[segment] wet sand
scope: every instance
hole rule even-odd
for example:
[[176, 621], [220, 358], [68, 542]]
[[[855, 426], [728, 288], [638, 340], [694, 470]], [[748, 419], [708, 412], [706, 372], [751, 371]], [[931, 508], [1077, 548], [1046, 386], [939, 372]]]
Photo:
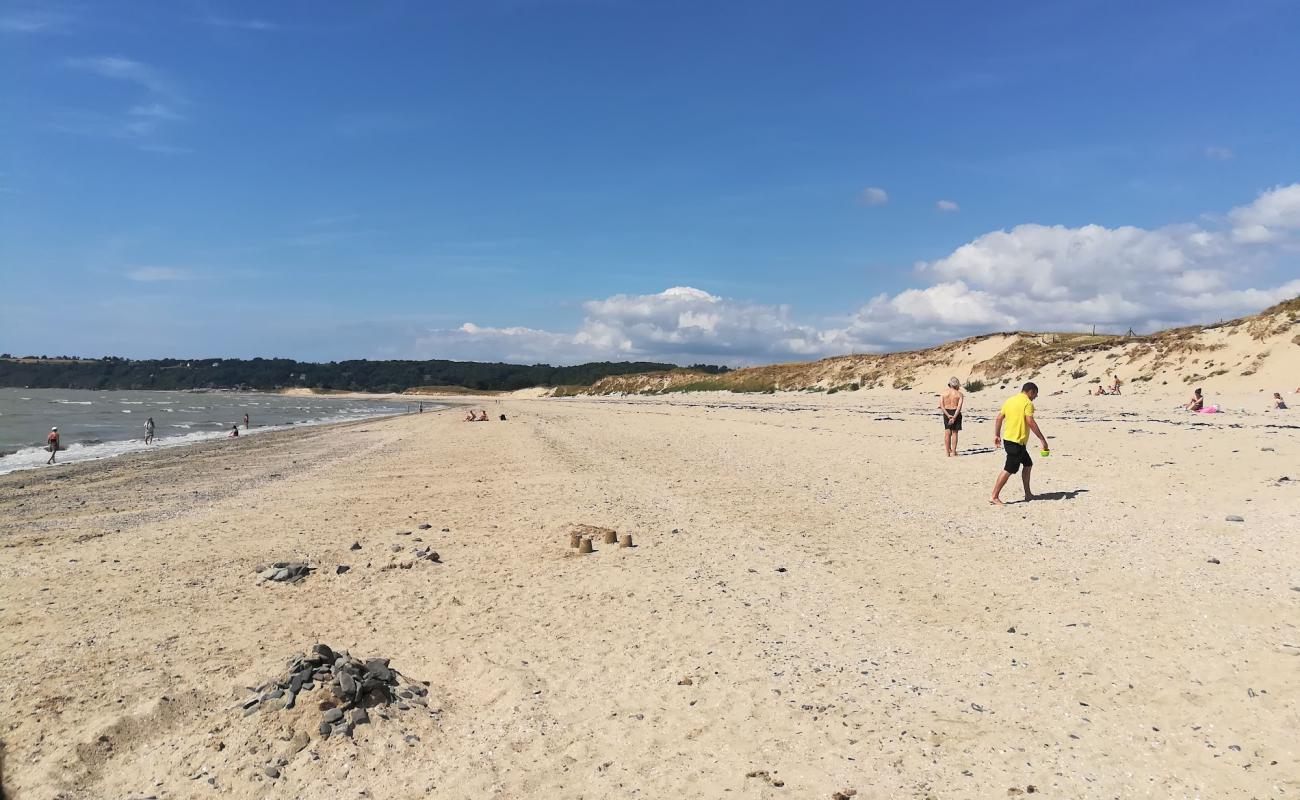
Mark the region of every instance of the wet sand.
[[[1039, 418], [1054, 447], [1034, 473], [1043, 500], [991, 508], [985, 501], [1002, 459], [988, 447], [997, 396], [971, 397], [960, 457], [946, 460], [934, 398], [917, 393], [582, 399], [481, 399], [494, 422], [463, 424], [459, 408], [0, 476], [0, 661], [5, 787], [17, 797], [678, 797], [821, 798], [851, 788], [861, 797], [986, 798], [1033, 792], [1052, 797], [1285, 797], [1300, 794], [1298, 674], [1300, 653], [1300, 432], [1291, 417], [1260, 413], [1194, 418], [1148, 398], [1040, 399]], [[391, 710], [346, 738], [319, 739], [316, 702], [243, 716], [241, 699], [318, 641], [363, 657], [384, 656], [407, 677], [429, 683], [429, 709]], [[636, 548], [603, 545], [581, 557], [568, 548], [568, 527], [581, 522], [634, 534]], [[298, 585], [261, 584], [254, 567], [276, 560], [308, 560], [319, 569]], [[406, 564], [411, 548], [433, 544], [443, 562]], [[311, 737], [301, 752], [288, 746], [300, 731]]]

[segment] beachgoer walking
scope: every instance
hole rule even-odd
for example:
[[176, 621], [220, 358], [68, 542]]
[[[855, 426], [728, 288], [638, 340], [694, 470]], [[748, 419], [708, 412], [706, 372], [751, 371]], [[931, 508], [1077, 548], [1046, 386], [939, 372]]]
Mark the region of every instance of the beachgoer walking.
[[952, 377], [948, 382], [946, 390], [942, 393], [939, 404], [945, 433], [944, 439], [946, 455], [953, 458], [957, 453], [959, 434], [962, 428], [962, 412], [964, 404], [964, 395], [960, 388], [961, 384], [958, 378]]
[[60, 448], [60, 436], [56, 425], [51, 430], [47, 437], [47, 447], [50, 453], [49, 459], [47, 461], [47, 465], [55, 463], [56, 459], [56, 455]]
[[247, 430], [249, 429], [250, 421], [248, 413], [243, 414], [243, 421], [244, 429]]
[[1049, 449], [1046, 437], [1042, 433], [1035, 419], [1033, 401], [1038, 396], [1038, 387], [1031, 381], [1023, 385], [1021, 392], [1005, 402], [995, 420], [995, 448], [1002, 446], [1006, 453], [1005, 464], [994, 485], [990, 503], [1001, 506], [1000, 493], [1011, 476], [1023, 468], [1022, 480], [1026, 502], [1034, 499], [1030, 485], [1033, 462], [1028, 452], [1027, 445], [1031, 431], [1038, 437], [1044, 452]]
[[155, 423], [152, 417], [150, 417], [146, 420], [145, 427], [146, 429], [145, 442], [146, 445], [150, 445], [154, 437], [155, 429]]
[[1115, 376], [1113, 380], [1111, 390], [1109, 393], [1112, 395], [1117, 395], [1121, 394], [1121, 381], [1119, 377]]

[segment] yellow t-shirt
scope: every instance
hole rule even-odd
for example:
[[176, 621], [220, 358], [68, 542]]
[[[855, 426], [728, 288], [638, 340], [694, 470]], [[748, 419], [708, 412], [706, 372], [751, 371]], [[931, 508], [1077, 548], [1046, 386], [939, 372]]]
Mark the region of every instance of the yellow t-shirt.
[[1027, 395], [1022, 392], [1010, 398], [1005, 402], [1001, 409], [1004, 420], [1002, 436], [1005, 441], [1009, 441], [1024, 445], [1028, 442], [1030, 433], [1026, 418], [1034, 416], [1034, 405]]

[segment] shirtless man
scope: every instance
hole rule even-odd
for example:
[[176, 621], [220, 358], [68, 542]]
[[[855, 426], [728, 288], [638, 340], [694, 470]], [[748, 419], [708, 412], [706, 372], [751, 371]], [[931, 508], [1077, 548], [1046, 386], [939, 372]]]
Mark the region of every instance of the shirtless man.
[[945, 431], [945, 449], [948, 457], [954, 457], [957, 453], [959, 434], [962, 428], [962, 411], [964, 404], [964, 395], [960, 389], [960, 381], [955, 377], [951, 377], [948, 383], [948, 388], [942, 393], [939, 404]]
[[47, 446], [51, 455], [47, 461], [47, 465], [55, 463], [56, 459], [56, 455], [60, 448], [60, 436], [56, 425], [51, 430], [47, 437]]

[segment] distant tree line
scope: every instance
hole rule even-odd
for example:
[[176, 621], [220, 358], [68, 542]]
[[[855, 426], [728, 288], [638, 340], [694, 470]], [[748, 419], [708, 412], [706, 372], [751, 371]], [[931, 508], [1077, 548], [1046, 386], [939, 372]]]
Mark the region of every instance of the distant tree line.
[[[323, 363], [301, 362], [289, 359], [227, 359], [223, 358], [132, 360], [112, 356], [93, 360], [73, 357], [15, 356], [0, 353], [0, 386], [33, 388], [162, 390], [225, 389], [275, 390], [298, 387], [311, 389], [374, 392], [399, 392], [419, 386], [456, 386], [479, 390], [513, 390], [536, 387], [589, 385], [606, 376], [673, 370], [677, 365], [649, 362], [597, 362], [562, 367], [479, 362], [390, 360], [382, 361], [357, 360]], [[698, 365], [691, 368], [712, 373], [727, 372], [726, 366]]]

